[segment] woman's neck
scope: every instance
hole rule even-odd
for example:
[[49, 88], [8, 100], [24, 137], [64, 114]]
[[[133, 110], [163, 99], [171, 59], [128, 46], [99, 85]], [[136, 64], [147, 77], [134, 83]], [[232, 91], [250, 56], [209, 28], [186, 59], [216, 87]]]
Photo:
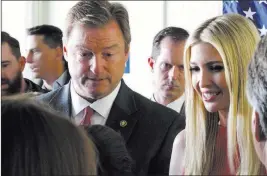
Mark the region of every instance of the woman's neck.
[[219, 113], [219, 117], [220, 121], [219, 120], [219, 125], [227, 127], [225, 126], [227, 126], [228, 112], [230, 111], [226, 110], [228, 111], [224, 110], [222, 110], [217, 113]]

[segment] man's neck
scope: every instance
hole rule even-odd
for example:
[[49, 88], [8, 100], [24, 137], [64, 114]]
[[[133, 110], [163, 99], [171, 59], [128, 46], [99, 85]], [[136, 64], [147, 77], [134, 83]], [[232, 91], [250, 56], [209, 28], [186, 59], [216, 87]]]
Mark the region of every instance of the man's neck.
[[165, 106], [166, 106], [172, 102], [178, 99], [182, 94], [178, 97], [174, 98], [169, 98], [161, 96], [158, 94], [154, 93], [153, 96], [156, 102]]
[[25, 93], [27, 88], [27, 85], [23, 77], [21, 80], [21, 87], [20, 91], [21, 93]]
[[62, 65], [58, 67], [54, 73], [50, 75], [46, 78], [43, 79], [43, 83], [44, 87], [50, 90], [52, 90], [53, 84], [63, 73], [65, 71], [63, 67], [63, 65]]

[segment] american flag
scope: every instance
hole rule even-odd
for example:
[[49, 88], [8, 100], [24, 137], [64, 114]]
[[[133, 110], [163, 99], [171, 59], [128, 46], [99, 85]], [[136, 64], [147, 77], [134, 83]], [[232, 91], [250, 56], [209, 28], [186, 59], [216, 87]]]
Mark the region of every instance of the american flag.
[[262, 1], [256, 0], [258, 1], [240, 0], [234, 0], [230, 1], [224, 0], [223, 3], [223, 14], [233, 13], [237, 13], [240, 14], [253, 21], [257, 28], [258, 28], [260, 36], [262, 37], [267, 34], [267, 1]]

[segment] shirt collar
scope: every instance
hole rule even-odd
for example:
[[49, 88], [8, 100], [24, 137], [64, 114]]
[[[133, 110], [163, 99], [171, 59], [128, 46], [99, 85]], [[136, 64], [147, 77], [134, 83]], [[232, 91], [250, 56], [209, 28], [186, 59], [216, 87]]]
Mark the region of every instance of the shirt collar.
[[167, 105], [167, 107], [168, 107], [178, 112], [182, 111], [181, 110], [181, 108], [185, 100], [185, 98], [184, 93], [183, 95], [179, 97], [179, 98], [172, 102]]
[[86, 100], [78, 95], [74, 89], [73, 86], [72, 82], [71, 84], [71, 88], [70, 93], [71, 91], [72, 105], [72, 116], [74, 117], [78, 115], [82, 110], [88, 106], [89, 106], [103, 117], [106, 118], [108, 118], [111, 108], [119, 91], [121, 84], [121, 80], [119, 83], [113, 91], [108, 95], [102, 98], [95, 101], [96, 102], [91, 103]]
[[[166, 105], [166, 107], [168, 107], [178, 112], [180, 112], [182, 106], [185, 100], [185, 96], [183, 93], [183, 95], [179, 97], [179, 98], [172, 102]], [[152, 101], [157, 102], [155, 98], [154, 93], [151, 98]]]

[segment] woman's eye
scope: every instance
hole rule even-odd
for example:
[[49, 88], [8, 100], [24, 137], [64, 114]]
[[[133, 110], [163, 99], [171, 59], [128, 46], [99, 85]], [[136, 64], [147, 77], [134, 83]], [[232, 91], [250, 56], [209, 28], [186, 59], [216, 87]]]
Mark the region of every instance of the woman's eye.
[[217, 65], [215, 66], [210, 66], [209, 68], [211, 71], [218, 72], [222, 71], [224, 68], [223, 66]]
[[199, 71], [199, 67], [190, 67], [190, 72], [195, 72]]

